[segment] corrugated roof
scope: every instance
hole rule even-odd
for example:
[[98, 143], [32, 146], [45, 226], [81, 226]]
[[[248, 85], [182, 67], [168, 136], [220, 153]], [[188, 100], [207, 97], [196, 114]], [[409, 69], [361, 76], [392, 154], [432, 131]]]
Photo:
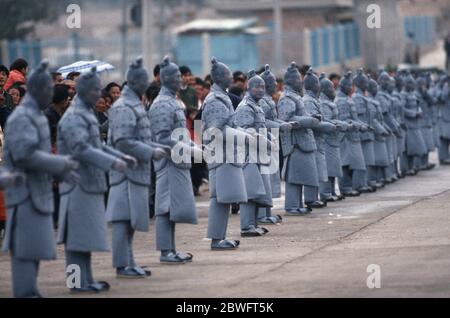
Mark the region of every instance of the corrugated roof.
[[201, 19], [195, 20], [179, 27], [175, 29], [175, 33], [186, 33], [190, 32], [194, 33], [199, 32], [222, 32], [244, 30], [249, 28], [255, 26], [257, 22], [257, 18], [245, 18], [241, 19]]

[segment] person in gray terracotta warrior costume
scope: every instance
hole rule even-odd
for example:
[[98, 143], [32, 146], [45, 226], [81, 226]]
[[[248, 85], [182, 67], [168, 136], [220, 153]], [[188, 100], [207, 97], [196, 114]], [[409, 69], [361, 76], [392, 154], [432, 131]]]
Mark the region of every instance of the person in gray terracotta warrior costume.
[[52, 260], [56, 258], [56, 248], [53, 223], [54, 203], [52, 185], [53, 180], [52, 176], [76, 180], [78, 175], [73, 170], [78, 168], [78, 163], [68, 156], [52, 155], [48, 121], [43, 111], [52, 102], [53, 88], [52, 78], [47, 70], [49, 62], [43, 61], [29, 76], [27, 84], [28, 92], [21, 103], [8, 119], [5, 134], [4, 155], [5, 169], [20, 173], [26, 177], [26, 182], [17, 182], [6, 189], [6, 199], [8, 212], [5, 235], [3, 246], [3, 251], [10, 251], [11, 257], [13, 297], [30, 297], [35, 298], [42, 297], [37, 286], [37, 277], [41, 260]]
[[152, 273], [143, 269], [135, 263], [133, 252], [133, 239], [135, 231], [148, 232], [149, 228], [149, 195], [151, 183], [151, 159], [160, 160], [170, 154], [170, 148], [166, 146], [156, 145], [151, 140], [150, 122], [142, 102], [142, 97], [149, 85], [148, 71], [144, 68], [142, 58], [138, 58], [129, 68], [127, 74], [127, 84], [124, 88], [120, 97], [114, 104], [110, 111], [109, 118], [109, 125], [108, 144], [115, 149], [135, 158], [138, 166], [124, 171], [110, 171], [110, 178], [111, 187], [108, 200], [107, 219], [112, 225], [113, 266], [119, 278], [144, 278]]
[[[321, 119], [321, 121], [318, 126], [313, 127], [313, 131], [317, 147], [316, 156], [316, 162], [319, 181], [319, 186], [323, 185], [329, 181], [328, 177], [328, 173], [326, 155], [325, 136], [328, 134], [337, 132], [337, 128], [336, 124], [323, 118], [322, 108], [319, 100], [321, 89], [319, 78], [313, 73], [312, 69], [309, 69], [304, 78], [304, 82], [305, 94], [303, 98], [306, 111], [311, 115]], [[310, 194], [309, 195], [305, 189], [305, 200], [308, 207], [325, 207], [330, 197], [321, 197], [322, 201], [319, 200], [319, 188], [309, 188], [315, 192]]]
[[365, 186], [366, 174], [366, 167], [361, 142], [360, 132], [367, 132], [368, 126], [359, 120], [357, 111], [354, 103], [350, 95], [352, 91], [353, 82], [352, 77], [352, 73], [348, 72], [340, 81], [339, 89], [335, 103], [338, 105], [339, 119], [352, 124], [353, 129], [347, 130], [341, 142], [341, 155], [343, 170], [343, 176], [340, 180], [340, 189], [345, 196], [358, 196], [362, 192], [367, 192], [371, 191]]
[[316, 200], [314, 196], [319, 185], [319, 180], [316, 161], [316, 154], [317, 148], [312, 129], [320, 124], [320, 120], [309, 115], [306, 110], [300, 95], [302, 88], [302, 84], [301, 77], [295, 62], [292, 62], [284, 75], [285, 90], [280, 99], [278, 104], [279, 118], [284, 121], [293, 123], [292, 130], [280, 132], [282, 149], [284, 162], [282, 175], [286, 182], [286, 189], [285, 210], [288, 215], [305, 215], [311, 212], [311, 208], [307, 208], [303, 207], [302, 199], [303, 187], [310, 197], [305, 198], [306, 202]]
[[251, 136], [245, 149], [245, 160], [243, 168], [244, 178], [248, 198], [248, 202], [240, 204], [241, 232], [241, 236], [258, 236], [266, 234], [268, 231], [264, 228], [258, 226], [258, 208], [265, 207], [272, 207], [272, 193], [268, 171], [264, 171], [262, 167], [270, 165], [269, 151], [265, 152], [267, 154], [266, 158], [261, 158], [262, 147], [268, 147], [267, 138], [267, 131], [264, 112], [259, 105], [260, 100], [264, 97], [265, 91], [265, 81], [253, 71], [250, 71], [248, 75], [248, 92], [236, 110], [235, 122], [236, 126], [246, 130]]
[[370, 192], [376, 191], [376, 176], [375, 161], [374, 142], [373, 121], [375, 114], [373, 109], [369, 107], [366, 95], [368, 87], [368, 77], [364, 74], [363, 69], [359, 69], [354, 79], [356, 90], [352, 96], [352, 99], [355, 105], [359, 120], [368, 126], [371, 129], [360, 133], [361, 145], [363, 151], [365, 166], [366, 164], [366, 177], [363, 185], [368, 188]]
[[440, 110], [439, 129], [440, 142], [439, 145], [439, 161], [441, 165], [450, 165], [450, 154], [449, 150], [450, 142], [450, 87], [447, 76], [442, 76], [439, 81], [438, 88], [439, 90], [437, 95], [438, 97], [438, 106]]
[[369, 109], [373, 109], [375, 111], [375, 115], [372, 121], [374, 132], [374, 142], [375, 164], [377, 188], [384, 187], [385, 182], [386, 172], [389, 166], [389, 159], [386, 141], [386, 139], [390, 134], [390, 128], [385, 124], [383, 114], [380, 103], [376, 98], [379, 86], [376, 81], [369, 77], [368, 92], [367, 100]]
[[347, 123], [338, 119], [339, 117], [338, 108], [334, 102], [336, 95], [335, 89], [333, 84], [330, 80], [326, 78], [325, 73], [322, 73], [319, 79], [321, 88], [320, 100], [320, 104], [323, 120], [335, 124], [338, 130], [338, 133], [330, 133], [324, 135], [325, 142], [324, 144], [328, 181], [320, 183], [320, 195], [322, 200], [329, 202], [338, 201], [344, 199], [342, 194], [337, 194], [335, 190], [337, 180], [343, 176], [340, 149], [340, 145], [343, 134], [346, 130], [352, 127]]
[[389, 134], [386, 138], [387, 152], [388, 150], [389, 165], [385, 171], [385, 179], [386, 183], [391, 183], [398, 180], [397, 175], [396, 177], [397, 169], [395, 166], [397, 153], [397, 137], [400, 133], [400, 124], [396, 120], [394, 116], [393, 106], [393, 102], [391, 98], [391, 93], [393, 90], [392, 83], [393, 79], [383, 70], [378, 77], [379, 90], [376, 98], [380, 105], [383, 115], [384, 121], [389, 130]]
[[[264, 72], [260, 74], [261, 77], [265, 82], [266, 91], [259, 104], [265, 115], [266, 127], [271, 131], [278, 128], [278, 133], [274, 136], [274, 140], [272, 140], [278, 147], [273, 148], [271, 153], [278, 152], [273, 156], [271, 157], [273, 161], [271, 165], [279, 167], [279, 149], [279, 137], [279, 131], [292, 129], [291, 123], [285, 122], [279, 119], [276, 104], [272, 97], [276, 90], [277, 83], [275, 75], [272, 72], [269, 65], [266, 65]], [[260, 208], [259, 213], [258, 222], [262, 224], [276, 224], [282, 222], [282, 217], [278, 215], [273, 217], [272, 215], [270, 206], [265, 208]], [[270, 174], [271, 187], [272, 191], [272, 198], [281, 198], [281, 181], [279, 168], [274, 173]]]
[[[228, 148], [226, 147], [227, 137], [233, 135], [237, 132], [234, 121], [235, 113], [232, 103], [226, 91], [231, 85], [233, 80], [231, 70], [224, 64], [212, 57], [211, 65], [212, 63], [211, 75], [214, 82], [210, 92], [205, 100], [202, 115], [202, 127], [203, 141], [206, 147], [210, 149], [217, 149], [223, 156], [209, 156], [205, 151], [205, 160], [208, 165], [209, 174], [210, 202], [208, 213], [208, 224], [207, 237], [211, 239], [211, 248], [214, 250], [227, 250], [236, 249], [240, 242], [236, 240], [226, 239], [227, 228], [231, 205], [247, 202], [247, 193], [242, 166], [243, 164], [236, 161], [234, 157], [234, 151], [228, 154]], [[231, 157], [232, 160], [225, 160]]]
[[407, 128], [406, 135], [406, 160], [408, 168], [407, 175], [414, 175], [420, 170], [422, 157], [427, 154], [427, 148], [421, 131], [419, 119], [423, 116], [423, 112], [418, 102], [417, 95], [415, 94], [417, 85], [415, 80], [410, 73], [405, 76], [405, 87], [402, 93], [405, 99], [405, 123]]
[[[197, 215], [190, 173], [192, 155], [197, 158], [202, 156], [202, 150], [196, 147], [189, 137], [189, 133], [186, 128], [186, 116], [176, 96], [181, 87], [181, 74], [179, 68], [166, 57], [160, 66], [160, 74], [162, 87], [160, 93], [154, 102], [148, 113], [151, 129], [152, 141], [172, 148], [172, 157], [163, 159], [154, 163], [156, 175], [156, 196], [155, 200], [156, 228], [156, 241], [157, 249], [161, 251], [160, 262], [180, 264], [192, 261], [193, 255], [189, 253], [177, 252], [175, 244], [175, 223], [197, 224]], [[182, 158], [176, 157], [173, 157], [182, 151]], [[182, 141], [174, 137], [175, 134], [183, 138]]]
[[101, 82], [96, 73], [96, 68], [92, 68], [88, 73], [81, 75], [76, 84], [77, 94], [70, 108], [66, 111], [58, 125], [58, 132], [57, 145], [59, 153], [71, 156], [79, 162], [80, 166], [77, 172], [80, 176], [79, 182], [63, 182], [60, 186], [60, 202], [58, 236], [58, 243], [65, 244], [67, 271], [70, 275], [71, 266], [76, 265], [80, 268], [80, 286], [71, 287], [71, 292], [100, 292], [109, 290], [110, 286], [107, 282], [96, 282], [93, 277], [91, 265], [91, 252], [95, 251], [104, 252], [109, 250], [107, 239], [107, 230], [105, 212], [104, 193], [108, 191], [108, 186], [105, 173], [111, 169], [123, 171], [127, 168], [127, 162], [131, 167], [136, 164], [135, 159], [102, 144], [99, 128], [99, 124], [94, 112], [95, 105], [101, 94]]
[[401, 72], [397, 72], [395, 76], [393, 85], [395, 86], [394, 90], [391, 96], [392, 97], [393, 105], [394, 116], [396, 120], [400, 126], [399, 132], [397, 136], [397, 162], [395, 166], [400, 172], [397, 171], [398, 177], [402, 178], [405, 177], [407, 171], [407, 167], [404, 154], [406, 149], [406, 145], [405, 141], [406, 135], [406, 127], [404, 121], [404, 109], [406, 101], [404, 97], [401, 93], [404, 87], [404, 83], [403, 76]]

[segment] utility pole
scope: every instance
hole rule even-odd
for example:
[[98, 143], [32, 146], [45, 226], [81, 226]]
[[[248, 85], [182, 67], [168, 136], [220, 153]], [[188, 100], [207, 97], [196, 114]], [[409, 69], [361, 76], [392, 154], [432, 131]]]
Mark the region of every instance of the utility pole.
[[154, 64], [153, 57], [154, 59], [154, 28], [153, 5], [153, 0], [142, 0], [142, 38], [143, 52], [144, 62], [147, 69], [150, 70], [153, 68]]
[[273, 10], [274, 19], [273, 33], [274, 57], [275, 69], [276, 73], [281, 73], [283, 66], [283, 49], [282, 26], [282, 13], [281, 0], [273, 0]]

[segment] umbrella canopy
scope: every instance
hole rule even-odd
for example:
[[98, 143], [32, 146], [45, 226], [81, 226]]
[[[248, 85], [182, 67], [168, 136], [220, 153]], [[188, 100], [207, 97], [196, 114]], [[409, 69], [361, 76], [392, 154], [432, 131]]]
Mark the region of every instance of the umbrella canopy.
[[92, 67], [96, 66], [97, 68], [97, 72], [99, 73], [110, 70], [114, 70], [115, 68], [114, 66], [108, 63], [97, 60], [93, 60], [95, 61], [79, 61], [74, 63], [70, 65], [64, 66], [58, 69], [58, 72], [62, 74], [63, 77], [67, 77], [68, 74], [72, 72], [79, 72], [83, 74], [89, 72]]

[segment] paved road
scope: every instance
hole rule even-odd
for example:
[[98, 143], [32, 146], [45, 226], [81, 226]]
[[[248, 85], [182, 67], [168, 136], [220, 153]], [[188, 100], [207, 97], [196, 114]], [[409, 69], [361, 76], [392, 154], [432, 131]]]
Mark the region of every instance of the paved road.
[[[150, 267], [154, 274], [151, 278], [143, 280], [117, 280], [111, 267], [111, 253], [95, 254], [93, 265], [98, 279], [110, 281], [113, 290], [100, 296], [121, 297], [415, 297], [450, 297], [450, 167], [439, 167], [434, 170], [398, 182], [376, 193], [346, 200], [314, 213], [307, 217], [286, 217], [283, 225], [270, 227], [270, 233], [262, 238], [248, 238], [242, 240], [242, 246], [238, 251], [224, 252], [213, 252], [208, 249], [210, 243], [204, 239], [207, 220], [207, 203], [203, 197], [199, 202], [199, 226], [178, 226], [178, 249], [195, 253], [194, 263], [178, 266], [163, 266], [158, 263], [158, 254], [154, 249], [154, 224], [149, 234], [139, 234], [136, 238], [136, 256], [139, 263]], [[48, 297], [71, 297], [65, 287], [63, 250], [59, 248], [57, 261], [43, 263], [40, 278], [41, 291]], [[3, 254], [0, 258], [0, 297], [11, 297], [9, 258]], [[381, 270], [381, 289], [369, 289], [365, 283], [370, 274], [366, 271], [369, 264], [379, 265]], [[229, 237], [239, 238], [239, 217], [232, 216], [229, 228]], [[282, 213], [282, 201], [278, 199], [276, 212]]]

